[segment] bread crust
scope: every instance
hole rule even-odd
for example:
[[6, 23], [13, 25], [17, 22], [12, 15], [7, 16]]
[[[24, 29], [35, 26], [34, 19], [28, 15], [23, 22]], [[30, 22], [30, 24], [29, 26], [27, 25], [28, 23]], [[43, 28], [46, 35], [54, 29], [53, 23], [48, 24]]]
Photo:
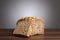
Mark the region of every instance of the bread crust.
[[25, 17], [20, 19], [19, 19], [16, 24], [17, 24], [21, 21], [42, 21], [40, 22], [44, 23], [44, 21], [42, 18], [36, 17]]

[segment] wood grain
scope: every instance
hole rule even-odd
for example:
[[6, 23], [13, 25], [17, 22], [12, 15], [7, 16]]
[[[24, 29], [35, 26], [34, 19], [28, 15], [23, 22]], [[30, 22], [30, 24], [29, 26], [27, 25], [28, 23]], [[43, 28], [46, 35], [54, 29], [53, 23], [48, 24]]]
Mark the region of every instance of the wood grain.
[[20, 35], [21, 36], [15, 36], [12, 34], [14, 29], [0, 29], [0, 40], [60, 40], [60, 29], [45, 29], [45, 34], [43, 35], [36, 35], [32, 36], [29, 38], [25, 37]]

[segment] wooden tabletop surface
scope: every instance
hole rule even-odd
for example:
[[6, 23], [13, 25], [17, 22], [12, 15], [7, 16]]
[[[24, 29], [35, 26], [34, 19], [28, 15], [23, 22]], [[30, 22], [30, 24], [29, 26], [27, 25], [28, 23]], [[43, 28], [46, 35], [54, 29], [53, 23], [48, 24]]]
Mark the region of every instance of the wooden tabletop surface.
[[60, 40], [60, 29], [45, 29], [45, 34], [43, 35], [37, 35], [29, 37], [30, 38], [19, 36], [15, 36], [12, 34], [14, 29], [0, 29], [0, 40]]

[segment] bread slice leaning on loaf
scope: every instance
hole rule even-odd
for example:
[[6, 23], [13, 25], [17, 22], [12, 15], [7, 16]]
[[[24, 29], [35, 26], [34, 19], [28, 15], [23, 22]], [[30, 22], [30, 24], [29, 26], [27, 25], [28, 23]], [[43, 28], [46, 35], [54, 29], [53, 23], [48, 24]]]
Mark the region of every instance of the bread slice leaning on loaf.
[[44, 20], [42, 18], [34, 17], [26, 17], [19, 19], [16, 24], [16, 28], [14, 30], [13, 34], [18, 34], [23, 35], [29, 37], [36, 34], [44, 34]]

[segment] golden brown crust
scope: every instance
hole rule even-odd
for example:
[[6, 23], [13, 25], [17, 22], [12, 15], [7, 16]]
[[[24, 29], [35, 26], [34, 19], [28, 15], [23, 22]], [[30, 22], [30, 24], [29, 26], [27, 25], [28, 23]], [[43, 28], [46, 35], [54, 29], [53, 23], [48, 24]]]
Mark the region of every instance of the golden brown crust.
[[41, 21], [43, 23], [44, 22], [43, 19], [41, 19], [37, 17], [25, 17], [20, 19], [19, 19], [16, 24], [17, 24], [21, 21]]

